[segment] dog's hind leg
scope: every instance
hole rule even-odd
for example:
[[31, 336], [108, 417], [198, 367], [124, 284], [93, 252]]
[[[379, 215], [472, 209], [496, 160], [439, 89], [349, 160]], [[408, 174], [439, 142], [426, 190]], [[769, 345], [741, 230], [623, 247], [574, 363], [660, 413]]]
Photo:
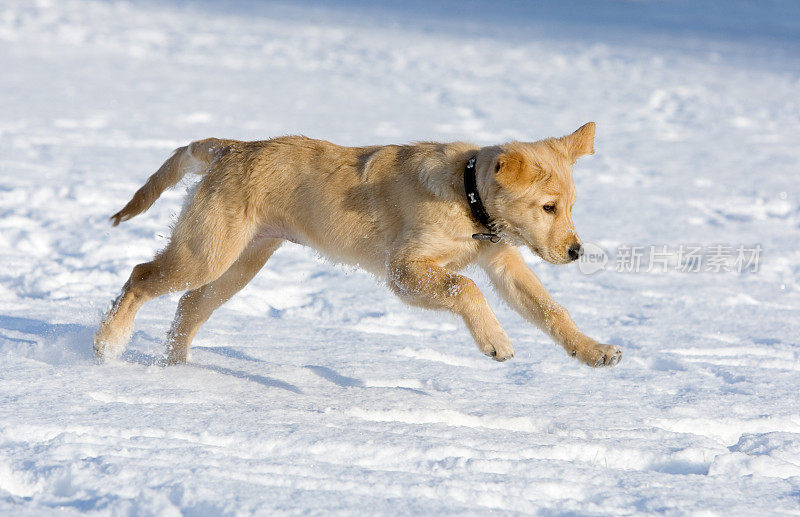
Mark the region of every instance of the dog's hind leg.
[[137, 265], [94, 337], [94, 353], [100, 360], [121, 355], [132, 333], [135, 314], [145, 302], [167, 293], [199, 288], [219, 277], [231, 266], [254, 236], [256, 223], [241, 211], [228, 209], [213, 186], [204, 190], [202, 184], [191, 203], [184, 211], [172, 235], [169, 245], [150, 262]]
[[189, 291], [182, 296], [171, 328], [167, 336], [167, 364], [175, 364], [188, 360], [188, 351], [192, 340], [199, 329], [212, 313], [246, 285], [260, 270], [269, 258], [284, 241], [276, 238], [257, 238], [253, 240], [229, 269], [217, 279], [197, 289]]
[[133, 321], [135, 314], [144, 302], [148, 300], [149, 288], [144, 288], [145, 285], [151, 286], [158, 267], [156, 260], [150, 262], [139, 264], [135, 266], [121, 293], [114, 302], [94, 337], [94, 353], [98, 359], [103, 360], [119, 356], [123, 351], [133, 331]]

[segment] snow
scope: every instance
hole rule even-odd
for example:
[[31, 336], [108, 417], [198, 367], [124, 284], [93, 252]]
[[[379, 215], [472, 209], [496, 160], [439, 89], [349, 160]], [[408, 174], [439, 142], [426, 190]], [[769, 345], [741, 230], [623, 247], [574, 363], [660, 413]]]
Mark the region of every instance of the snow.
[[[580, 2], [574, 9], [513, 2], [504, 9], [476, 1], [432, 7], [418, 0], [401, 7], [353, 2], [255, 5], [242, 1], [150, 3], [3, 0], [0, 4], [0, 249], [0, 514], [35, 515], [49, 512], [152, 515], [291, 514], [471, 514], [616, 515], [657, 513], [707, 515], [796, 514], [800, 509], [800, 342], [800, 239], [800, 145], [800, 16], [794, 2]], [[606, 270], [584, 276], [575, 265], [557, 267], [525, 255], [544, 283], [587, 334], [625, 349], [622, 364], [599, 372], [580, 365], [500, 302], [478, 270], [467, 271], [483, 289], [516, 347], [516, 358], [500, 365], [482, 356], [457, 318], [407, 307], [366, 273], [330, 264], [310, 250], [287, 243], [246, 289], [217, 312], [197, 336], [190, 364], [166, 369], [157, 363], [178, 296], [153, 301], [140, 312], [131, 346], [120, 362], [97, 365], [91, 355], [91, 335], [132, 268], [162, 247], [186, 189], [168, 191], [148, 213], [112, 229], [107, 220], [179, 144], [209, 136], [256, 139], [296, 132], [349, 145], [465, 139], [484, 144], [565, 134], [590, 119], [598, 122], [596, 154], [577, 163], [574, 222], [584, 240], [597, 243], [611, 254]], [[620, 246], [682, 246], [762, 246], [758, 272], [619, 272], [614, 268]]]

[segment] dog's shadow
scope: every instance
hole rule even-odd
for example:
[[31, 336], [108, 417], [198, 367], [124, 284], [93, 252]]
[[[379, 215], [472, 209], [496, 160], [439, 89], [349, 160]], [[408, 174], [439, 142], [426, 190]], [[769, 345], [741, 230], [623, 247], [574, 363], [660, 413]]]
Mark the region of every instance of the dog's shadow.
[[42, 320], [24, 317], [0, 315], [0, 352], [7, 352], [52, 365], [70, 364], [75, 362], [92, 360], [93, 356], [90, 345], [94, 330], [91, 326], [75, 323], [50, 323]]
[[[342, 388], [366, 388], [371, 387], [363, 381], [357, 378], [345, 376], [326, 366], [314, 365], [305, 365], [304, 367], [316, 375]], [[194, 348], [210, 352], [234, 359], [249, 361], [259, 363], [266, 363], [263, 360], [230, 347], [221, 346], [211, 347], [206, 346]], [[245, 375], [240, 378], [248, 378], [257, 382], [261, 381], [250, 378], [250, 374], [246, 374], [243, 372], [237, 372], [216, 366], [210, 367], [206, 365], [195, 365], [196, 366], [212, 369], [216, 371], [225, 370], [225, 372], [220, 372], [236, 376]], [[285, 382], [260, 376], [254, 376], [262, 379], [261, 383], [266, 384], [263, 380], [265, 380], [270, 383], [277, 383], [277, 387], [282, 387], [286, 389], [290, 387], [295, 389], [297, 393], [302, 393], [299, 389]], [[430, 396], [430, 394], [418, 389], [401, 386], [378, 386], [380, 387], [397, 389], [423, 395]], [[268, 385], [276, 386], [276, 384], [267, 384]]]
[[306, 365], [305, 368], [306, 368], [318, 376], [335, 384], [338, 386], [346, 388], [355, 387], [366, 387], [363, 381], [359, 379], [345, 376], [338, 373], [330, 368], [324, 366], [310, 365]]
[[[7, 352], [55, 366], [95, 362], [91, 345], [95, 327], [76, 323], [51, 323], [37, 319], [4, 315], [0, 315], [0, 352]], [[298, 394], [303, 392], [294, 385], [277, 379], [214, 365], [190, 363], [189, 366], [243, 379], [265, 386], [284, 389]], [[166, 365], [163, 356], [129, 348], [120, 357], [121, 362], [148, 367]], [[253, 361], [261, 361], [256, 358], [227, 347], [203, 349], [238, 359]], [[134, 335], [132, 341], [136, 342], [147, 341], [158, 344], [158, 340], [138, 330]]]
[[[303, 394], [302, 390], [288, 382], [262, 375], [254, 374], [239, 370], [235, 370], [217, 365], [203, 364], [191, 362], [186, 366], [212, 371], [226, 375], [228, 375], [260, 384], [264, 386], [280, 388], [298, 394]], [[266, 363], [262, 360], [230, 347], [218, 346], [214, 347], [210, 346], [195, 346], [193, 350], [200, 350], [213, 353], [234, 359], [260, 363]]]
[[297, 387], [287, 382], [277, 379], [261, 375], [248, 373], [243, 371], [231, 369], [215, 365], [192, 363], [186, 364], [191, 367], [207, 370], [234, 377], [247, 380], [268, 387], [280, 388], [296, 394], [304, 393]]
[[430, 396], [427, 392], [414, 388], [392, 385], [371, 385], [359, 379], [342, 375], [330, 368], [324, 366], [312, 365], [305, 365], [306, 368], [318, 376], [334, 384], [343, 388], [351, 388], [355, 387], [366, 388], [383, 388], [401, 390], [421, 395]]
[[[91, 345], [95, 327], [76, 323], [52, 323], [32, 318], [0, 315], [0, 352], [8, 352], [56, 366], [78, 363], [95, 363]], [[293, 384], [267, 376], [215, 365], [190, 362], [185, 366], [209, 371], [250, 381], [266, 387], [283, 389], [296, 394], [303, 394], [302, 390]], [[343, 375], [328, 367], [317, 365], [304, 365], [307, 369], [319, 377], [343, 388], [367, 388], [371, 387], [360, 379]], [[128, 348], [119, 359], [124, 363], [148, 367], [156, 366], [165, 367], [164, 356], [150, 353], [132, 348]], [[195, 350], [200, 350], [247, 362], [266, 363], [265, 361], [234, 348], [222, 346], [197, 346]], [[132, 341], [137, 342], [147, 341], [157, 345], [160, 341], [139, 330], [134, 335]], [[386, 388], [392, 388], [430, 396], [425, 392], [417, 389], [400, 386], [378, 386]]]
[[[246, 380], [268, 387], [280, 388], [300, 395], [303, 391], [290, 383], [262, 375], [255, 374], [211, 364], [205, 364], [194, 362], [189, 362], [182, 366], [196, 369], [205, 370]], [[125, 362], [145, 366], [153, 366], [168, 367], [164, 356], [151, 354], [128, 348], [119, 359]], [[196, 350], [208, 351], [236, 359], [261, 362], [263, 361], [228, 347], [203, 347], [197, 346]], [[137, 332], [133, 338], [140, 336], [152, 340], [148, 335]]]

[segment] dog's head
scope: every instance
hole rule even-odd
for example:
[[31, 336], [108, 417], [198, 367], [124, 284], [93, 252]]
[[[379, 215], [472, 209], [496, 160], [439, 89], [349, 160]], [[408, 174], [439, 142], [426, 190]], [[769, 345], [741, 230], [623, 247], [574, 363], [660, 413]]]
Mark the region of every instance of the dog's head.
[[486, 203], [488, 211], [498, 224], [504, 238], [518, 245], [526, 245], [545, 260], [557, 264], [565, 264], [577, 259], [581, 252], [581, 243], [571, 218], [571, 212], [575, 199], [575, 190], [572, 178], [572, 167], [578, 157], [593, 153], [595, 126], [594, 122], [589, 122], [573, 133], [560, 138], [551, 138], [532, 143], [512, 142], [497, 148], [488, 156], [479, 156], [479, 167], [482, 160], [486, 172], [483, 179], [489, 188]]

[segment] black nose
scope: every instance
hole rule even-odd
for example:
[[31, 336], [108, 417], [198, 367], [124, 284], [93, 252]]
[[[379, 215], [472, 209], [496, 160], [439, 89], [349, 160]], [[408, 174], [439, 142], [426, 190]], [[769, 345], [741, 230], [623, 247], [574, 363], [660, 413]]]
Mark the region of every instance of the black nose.
[[582, 255], [583, 251], [581, 243], [577, 243], [572, 245], [568, 249], [568, 255], [570, 260], [574, 261], [578, 259]]

